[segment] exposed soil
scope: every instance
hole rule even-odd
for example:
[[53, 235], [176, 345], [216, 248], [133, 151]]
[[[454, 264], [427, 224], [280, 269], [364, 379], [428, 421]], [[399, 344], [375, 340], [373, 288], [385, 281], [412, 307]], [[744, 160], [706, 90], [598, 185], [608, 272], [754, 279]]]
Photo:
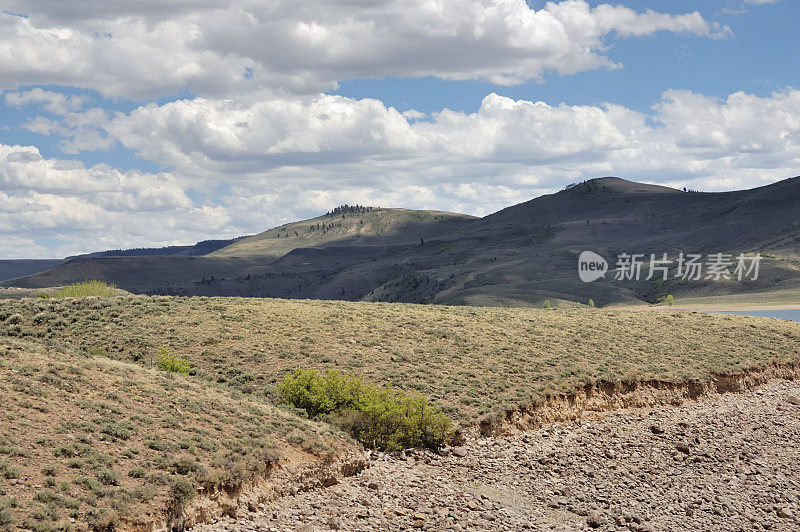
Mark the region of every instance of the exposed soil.
[[469, 438], [466, 444], [442, 456], [424, 452], [404, 457], [374, 456], [370, 467], [332, 487], [289, 496], [237, 519], [227, 518], [201, 530], [392, 530], [410, 528], [429, 530], [518, 530], [522, 528], [564, 530], [586, 529], [617, 530], [800, 530], [800, 382], [775, 380], [760, 387], [736, 394], [713, 394], [676, 406], [620, 410], [594, 420], [578, 420], [502, 437]]

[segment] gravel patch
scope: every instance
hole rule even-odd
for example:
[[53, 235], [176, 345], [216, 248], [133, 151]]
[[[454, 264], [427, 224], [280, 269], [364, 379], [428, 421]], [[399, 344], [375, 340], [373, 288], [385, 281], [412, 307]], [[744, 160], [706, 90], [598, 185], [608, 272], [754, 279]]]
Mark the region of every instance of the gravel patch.
[[800, 530], [800, 382], [775, 381], [745, 393], [714, 395], [676, 407], [615, 411], [601, 420], [554, 425], [510, 437], [470, 438], [463, 447], [446, 450], [444, 456], [422, 451], [401, 456], [373, 455], [370, 466], [362, 473], [331, 487], [286, 497], [258, 511], [205, 526], [200, 530], [250, 531], [397, 530], [612, 530]]

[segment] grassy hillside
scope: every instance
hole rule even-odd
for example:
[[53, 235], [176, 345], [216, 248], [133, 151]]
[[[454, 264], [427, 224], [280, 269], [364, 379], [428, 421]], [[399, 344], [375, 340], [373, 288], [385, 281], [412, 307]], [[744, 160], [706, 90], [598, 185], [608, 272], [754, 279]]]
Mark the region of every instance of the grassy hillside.
[[776, 288], [738, 294], [712, 295], [697, 297], [681, 297], [674, 302], [678, 306], [703, 306], [725, 308], [734, 306], [739, 307], [756, 307], [776, 305], [800, 306], [800, 280], [788, 280], [781, 283], [776, 283]]
[[241, 240], [209, 255], [216, 257], [253, 256], [279, 258], [295, 249], [333, 245], [366, 245], [375, 244], [388, 245], [412, 243], [419, 243], [420, 239], [434, 238], [451, 231], [461, 222], [473, 218], [466, 215], [435, 211], [380, 208], [365, 208], [360, 212], [349, 212], [325, 215], [316, 218], [283, 225]]
[[201, 377], [239, 389], [246, 394], [273, 394], [275, 385], [284, 374], [297, 368], [335, 368], [353, 371], [378, 384], [390, 383], [406, 390], [416, 390], [437, 401], [453, 417], [468, 425], [487, 413], [554, 393], [571, 391], [589, 382], [649, 379], [681, 380], [706, 377], [715, 372], [731, 372], [776, 361], [799, 360], [800, 327], [797, 323], [736, 316], [683, 313], [655, 313], [618, 310], [545, 310], [431, 306], [379, 303], [220, 298], [124, 297], [101, 300], [29, 300], [0, 302], [0, 335], [38, 339], [121, 360], [152, 364], [162, 348], [186, 358]]
[[43, 288], [66, 285], [82, 281], [99, 280], [114, 284], [124, 290], [136, 293], [147, 293], [155, 287], [166, 287], [188, 281], [225, 277], [254, 267], [265, 266], [268, 261], [258, 258], [250, 258], [175, 256], [145, 256], [143, 257], [101, 257], [77, 258], [35, 275], [1, 283], [0, 286], [10, 286], [24, 288]]
[[[230, 493], [270, 474], [274, 465], [306, 465], [331, 461], [355, 446], [335, 430], [277, 406], [276, 384], [298, 368], [349, 370], [380, 386], [390, 383], [403, 390], [423, 392], [462, 425], [473, 425], [480, 417], [561, 392], [571, 392], [595, 381], [685, 380], [800, 360], [800, 325], [793, 322], [723, 315], [612, 310], [536, 310], [263, 299], [120, 296], [107, 298], [0, 300], [0, 494], [0, 530], [11, 523], [40, 531], [72, 526], [107, 529], [111, 526], [145, 527], [183, 517], [180, 509], [211, 493]], [[189, 376], [157, 369], [183, 366]], [[176, 358], [179, 364], [164, 364], [165, 356]]]
[[256, 478], [263, 478], [276, 463], [322, 462], [353, 446], [327, 428], [276, 408], [256, 395], [247, 395], [205, 379], [186, 377], [99, 355], [101, 351], [78, 352], [67, 346], [5, 336], [0, 337], [0, 397], [3, 405], [0, 426], [0, 530], [10, 523], [32, 530], [68, 529], [72, 523], [104, 530], [123, 524], [129, 527], [169, 522], [199, 491], [232, 490]]

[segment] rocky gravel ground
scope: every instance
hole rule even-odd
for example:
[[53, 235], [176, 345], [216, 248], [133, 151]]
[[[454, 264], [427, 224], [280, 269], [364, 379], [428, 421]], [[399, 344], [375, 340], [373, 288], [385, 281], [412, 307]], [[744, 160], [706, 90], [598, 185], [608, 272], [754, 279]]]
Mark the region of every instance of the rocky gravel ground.
[[291, 531], [420, 529], [425, 530], [688, 530], [800, 530], [800, 382], [775, 381], [746, 393], [709, 396], [680, 406], [649, 410], [630, 410], [611, 413], [601, 420], [550, 426], [511, 437], [470, 439], [466, 445], [440, 455], [424, 452], [398, 457], [375, 455], [365, 472], [329, 488], [286, 497], [261, 510], [206, 526], [203, 530], [250, 530]]

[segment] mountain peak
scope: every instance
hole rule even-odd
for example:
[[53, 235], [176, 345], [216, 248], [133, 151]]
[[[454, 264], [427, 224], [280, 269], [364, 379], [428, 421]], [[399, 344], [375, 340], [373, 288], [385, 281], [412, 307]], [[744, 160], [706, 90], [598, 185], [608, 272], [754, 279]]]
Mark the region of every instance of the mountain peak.
[[631, 181], [617, 177], [609, 176], [589, 180], [584, 183], [589, 188], [599, 187], [611, 192], [626, 194], [676, 194], [682, 191], [664, 186], [637, 182]]

